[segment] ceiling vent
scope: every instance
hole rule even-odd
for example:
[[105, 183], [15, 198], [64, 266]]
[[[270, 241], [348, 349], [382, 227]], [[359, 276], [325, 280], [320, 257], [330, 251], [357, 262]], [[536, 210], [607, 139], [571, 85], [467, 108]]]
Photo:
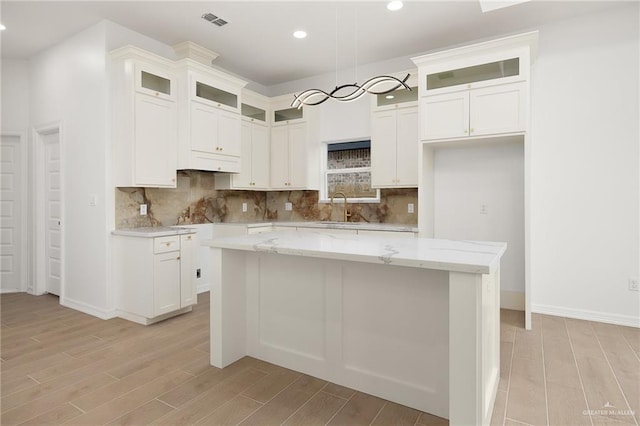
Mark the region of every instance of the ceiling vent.
[[207, 13], [202, 15], [202, 18], [209, 22], [218, 26], [221, 27], [229, 23], [228, 22], [228, 21], [215, 15], [211, 13]]

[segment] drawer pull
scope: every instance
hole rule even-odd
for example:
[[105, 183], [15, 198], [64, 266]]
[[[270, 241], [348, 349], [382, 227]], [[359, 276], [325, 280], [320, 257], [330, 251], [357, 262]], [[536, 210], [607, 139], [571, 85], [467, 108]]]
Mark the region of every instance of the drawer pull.
[[176, 259], [176, 260], [180, 260], [181, 258], [179, 255]]
[[171, 244], [170, 242], [166, 242], [168, 243], [165, 243], [168, 248]]

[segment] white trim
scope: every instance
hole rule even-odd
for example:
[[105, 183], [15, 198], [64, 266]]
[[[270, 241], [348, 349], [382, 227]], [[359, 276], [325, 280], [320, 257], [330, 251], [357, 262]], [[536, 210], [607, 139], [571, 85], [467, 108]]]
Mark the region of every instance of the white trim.
[[500, 308], [521, 311], [525, 311], [525, 293], [506, 290], [501, 290]]
[[[32, 294], [39, 295], [46, 293], [46, 259], [44, 223], [45, 219], [44, 215], [45, 211], [44, 189], [45, 177], [43, 136], [53, 133], [58, 132], [58, 140], [60, 152], [60, 187], [61, 205], [60, 218], [64, 228], [66, 223], [65, 212], [65, 163], [63, 129], [61, 120], [33, 126], [32, 134], [33, 146], [33, 204], [34, 211], [32, 228], [34, 232], [33, 258], [35, 259], [33, 269], [33, 283]], [[65, 267], [65, 229], [63, 228], [61, 234], [61, 244], [60, 301], [64, 300], [65, 290], [65, 278], [66, 274]]]
[[60, 305], [97, 317], [106, 320], [111, 319], [117, 317], [117, 313], [115, 309], [109, 310], [102, 309], [87, 303], [60, 296]]
[[20, 208], [23, 216], [20, 227], [22, 242], [20, 257], [20, 278], [19, 289], [13, 290], [0, 290], [0, 293], [19, 292], [27, 292], [30, 287], [29, 283], [30, 279], [29, 265], [31, 240], [29, 230], [29, 215], [30, 211], [28, 202], [30, 193], [28, 174], [29, 167], [28, 154], [28, 142], [27, 133], [23, 131], [7, 131], [1, 130], [0, 137], [17, 137], [19, 140], [21, 160], [20, 171], [21, 188], [23, 195]]
[[640, 318], [635, 316], [625, 315], [587, 310], [568, 308], [548, 305], [536, 304], [532, 304], [532, 311], [535, 313], [550, 315], [576, 319], [593, 321], [640, 328]]

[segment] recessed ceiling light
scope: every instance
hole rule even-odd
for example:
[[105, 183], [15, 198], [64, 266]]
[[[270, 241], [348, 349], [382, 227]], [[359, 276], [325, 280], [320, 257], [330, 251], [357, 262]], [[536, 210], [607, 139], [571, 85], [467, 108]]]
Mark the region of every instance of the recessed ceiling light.
[[387, 4], [387, 9], [391, 11], [396, 11], [402, 8], [403, 6], [403, 5], [402, 1], [392, 1]]
[[388, 95], [384, 98], [389, 99], [393, 99], [394, 97], [394, 95]]
[[307, 37], [307, 33], [306, 32], [301, 30], [298, 30], [294, 32], [293, 35], [295, 38], [302, 39]]
[[1, 24], [0, 25], [0, 31], [5, 30], [6, 30], [6, 29], [5, 25]]

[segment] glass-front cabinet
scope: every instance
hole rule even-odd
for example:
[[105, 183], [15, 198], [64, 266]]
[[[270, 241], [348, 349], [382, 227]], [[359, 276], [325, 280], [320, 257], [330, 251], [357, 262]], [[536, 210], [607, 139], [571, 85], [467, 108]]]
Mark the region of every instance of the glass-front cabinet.
[[500, 79], [508, 77], [519, 76], [520, 72], [520, 61], [518, 57], [506, 59], [459, 68], [430, 73], [426, 77], [426, 90], [428, 91], [443, 88], [448, 88], [453, 86], [469, 84], [484, 81]]
[[208, 101], [213, 103], [220, 107], [224, 105], [237, 110], [238, 104], [238, 95], [201, 82], [196, 80], [195, 83], [195, 97], [201, 100]]
[[304, 108], [284, 107], [286, 108], [276, 108], [273, 110], [272, 123], [274, 125], [281, 125], [290, 124], [304, 120]]
[[246, 118], [253, 122], [257, 121], [259, 122], [266, 123], [267, 113], [266, 109], [254, 106], [247, 103], [242, 103], [241, 108], [241, 115]]

